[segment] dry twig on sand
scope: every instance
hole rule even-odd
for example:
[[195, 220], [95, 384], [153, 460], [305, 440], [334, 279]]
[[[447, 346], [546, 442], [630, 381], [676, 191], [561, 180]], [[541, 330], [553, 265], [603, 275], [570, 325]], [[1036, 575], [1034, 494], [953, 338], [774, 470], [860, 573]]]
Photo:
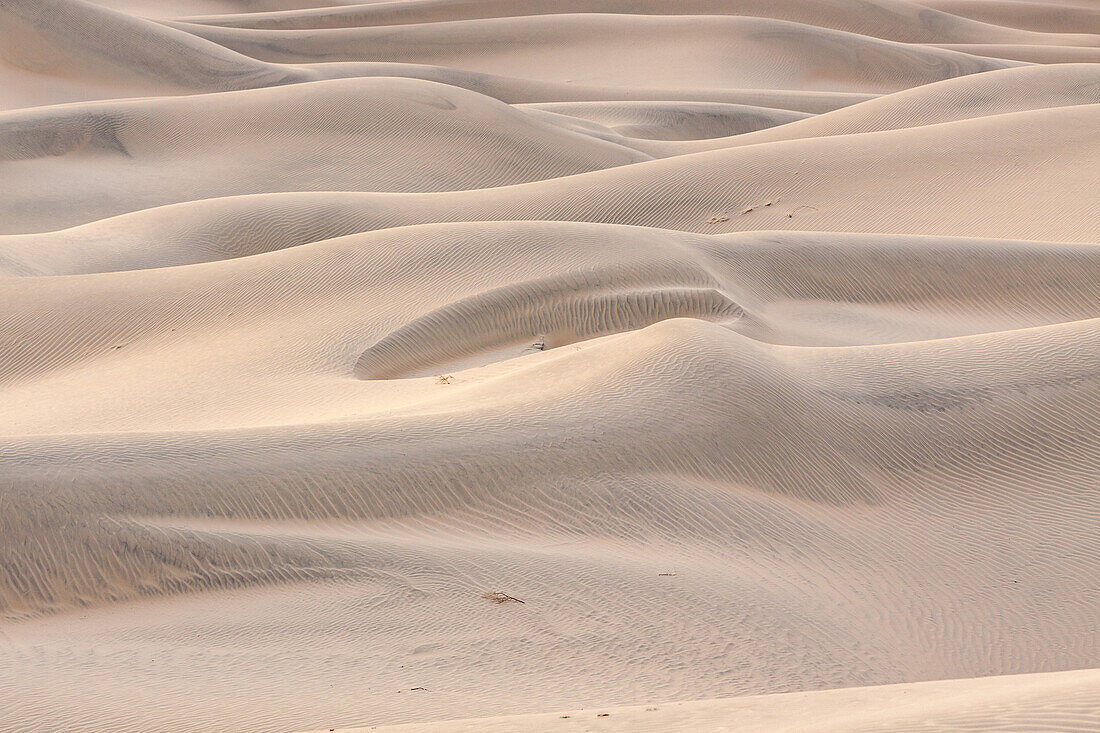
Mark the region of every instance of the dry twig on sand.
[[819, 210], [815, 207], [807, 205], [802, 205], [792, 210], [787, 213], [787, 218], [793, 218], [795, 214], [801, 210], [806, 209], [815, 211]]
[[502, 604], [500, 603], [514, 602], [524, 604], [525, 602], [519, 599], [499, 591], [484, 593], [482, 597], [495, 603]]

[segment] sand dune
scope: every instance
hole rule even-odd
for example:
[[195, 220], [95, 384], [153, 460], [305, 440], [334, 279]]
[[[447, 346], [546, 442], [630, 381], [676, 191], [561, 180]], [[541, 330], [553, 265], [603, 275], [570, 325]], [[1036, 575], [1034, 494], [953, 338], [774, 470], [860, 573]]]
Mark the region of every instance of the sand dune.
[[[444, 65], [471, 71], [519, 76], [536, 80], [619, 86], [671, 86], [771, 88], [848, 92], [887, 92], [962, 75], [1012, 66], [1017, 62], [989, 59], [927, 46], [900, 43], [781, 20], [733, 16], [671, 16], [574, 14], [551, 16], [529, 16], [397, 26], [308, 30], [275, 30], [238, 29], [180, 23], [172, 25], [264, 61], [287, 63], [396, 60], [408, 63]], [[813, 68], [798, 63], [808, 55], [814, 58]], [[646, 63], [656, 55], [661, 64]]]
[[[631, 311], [640, 313], [635, 329], [659, 319], [684, 315], [711, 302], [726, 320], [744, 309], [735, 329], [750, 329], [757, 339], [790, 343], [871, 343], [922, 339], [1079, 320], [1096, 312], [1097, 253], [1088, 245], [854, 235], [774, 233], [712, 237], [603, 225], [547, 222], [416, 226], [365, 234], [207, 266], [103, 274], [78, 278], [35, 278], [9, 281], [5, 300], [7, 377], [42, 376], [79, 364], [124, 365], [150, 337], [155, 359], [165, 358], [162, 339], [178, 340], [180, 332], [204, 325], [210, 311], [233, 313], [239, 328], [259, 329], [244, 313], [289, 312], [300, 318], [316, 298], [328, 316], [305, 319], [313, 326], [335, 327], [338, 302], [349, 327], [362, 333], [354, 343], [343, 343], [348, 377], [358, 356], [374, 343], [411, 330], [428, 349], [471, 349], [479, 334], [508, 339], [508, 328], [530, 341], [552, 333], [518, 317], [561, 318], [563, 330], [606, 332]], [[410, 267], [415, 262], [440, 271], [433, 302], [417, 289], [386, 297], [416, 309], [402, 314], [392, 310], [372, 329], [360, 303], [374, 302], [389, 285], [373, 273]], [[113, 412], [132, 424], [146, 408], [114, 400], [89, 410], [100, 432]], [[30, 398], [20, 423], [27, 427], [49, 418], [47, 410]], [[492, 270], [508, 260], [517, 274], [539, 262], [539, 272], [493, 280]], [[979, 289], [962, 274], [974, 268], [985, 272], [990, 284]], [[1017, 275], [998, 259], [1011, 253], [1013, 261], [1027, 263], [1027, 272]], [[912, 268], [957, 270], [957, 276], [905, 274]], [[439, 318], [466, 320], [461, 339], [452, 327], [439, 329]], [[247, 356], [243, 343], [235, 349], [251, 364], [271, 363], [272, 356]], [[210, 289], [217, 305], [199, 303], [198, 289]], [[43, 310], [45, 292], [55, 292], [60, 301]], [[620, 303], [583, 301], [595, 296], [617, 297]], [[803, 336], [766, 334], [784, 334], [799, 326], [807, 329]], [[669, 298], [637, 304], [638, 295]], [[179, 419], [189, 407], [182, 403], [171, 411]], [[67, 349], [58, 344], [58, 333], [69, 333]], [[194, 393], [178, 396], [198, 408]], [[458, 283], [453, 291], [444, 290], [444, 279]], [[256, 347], [267, 350], [273, 345], [259, 338]], [[424, 332], [424, 322], [434, 323], [435, 333]], [[135, 391], [135, 400], [154, 407]], [[57, 405], [68, 414], [72, 403]]]
[[994, 0], [637, 1], [0, 0], [0, 670], [0, 729], [6, 732], [435, 730], [1092, 730], [1098, 726], [1100, 416], [1100, 63], [1096, 9], [1082, 2]]
[[653, 86], [649, 84], [633, 89], [614, 86], [550, 82], [432, 65], [392, 62], [300, 63], [284, 64], [266, 63], [155, 22], [123, 14], [83, 0], [5, 0], [0, 10], [0, 72], [0, 110], [110, 98], [236, 90], [329, 79], [375, 76], [414, 78], [440, 82], [486, 94], [507, 102], [536, 102], [626, 100], [680, 100], [750, 104], [813, 112], [833, 109], [874, 96], [870, 93], [779, 89], [725, 89]]
[[1003, 59], [1042, 64], [1073, 63], [1081, 62], [1096, 63], [1100, 58], [1100, 49], [1092, 47], [1078, 47], [1035, 45], [966, 44], [945, 44], [941, 47], [966, 53]]
[[269, 65], [164, 26], [77, 0], [6, 0], [0, 7], [0, 53], [5, 107], [12, 106], [9, 95], [30, 99], [32, 104], [49, 104], [61, 97], [90, 99], [114, 96], [139, 96], [156, 92], [219, 91], [272, 85], [294, 80], [292, 76]]
[[1095, 669], [1074, 672], [1022, 675], [1013, 677], [930, 682], [721, 700], [571, 711], [561, 714], [511, 716], [341, 730], [346, 733], [369, 730], [387, 733], [430, 733], [434, 731], [488, 731], [494, 733], [536, 731], [656, 731], [669, 729], [767, 732], [804, 730], [807, 719], [820, 729], [834, 731], [952, 731], [968, 729], [1054, 731], [1088, 731], [1100, 726], [1097, 692], [1100, 675]]
[[740, 104], [665, 102], [601, 102], [547, 103], [528, 105], [532, 108], [598, 123], [625, 137], [645, 139], [672, 140], [693, 140], [732, 136], [784, 124], [811, 116], [809, 113]]
[[757, 131], [753, 134], [742, 134], [685, 145], [644, 146], [656, 155], [664, 156], [717, 148], [749, 145], [786, 140], [909, 128], [1024, 111], [1100, 103], [1100, 79], [1093, 64], [1074, 64], [1065, 66], [1030, 66], [947, 80], [888, 95], [823, 114]]
[[1068, 3], [1030, 2], [1024, 1], [1005, 3], [986, 0], [921, 0], [920, 4], [959, 17], [963, 17], [1000, 26], [1052, 33], [1100, 32], [1100, 11], [1086, 3]]
[[[217, 651], [186, 653], [195, 624], [281, 638], [280, 652], [248, 696], [211, 707], [180, 693], [186, 681], [120, 658], [115, 668], [125, 679], [139, 675], [185, 719], [294, 724], [321, 717], [345, 722], [379, 704], [380, 693], [360, 693], [358, 713], [334, 702], [350, 693], [349, 679], [317, 699], [310, 693], [333, 678], [326, 662], [338, 642], [344, 670], [354, 657], [377, 660], [353, 685], [385, 690], [391, 715], [507, 710], [551, 682], [571, 701], [623, 699], [598, 692], [607, 667], [618, 668], [625, 695], [682, 696], [680, 677], [648, 676], [691, 647], [702, 696], [802, 689], [1088, 665], [1092, 648], [1081, 632], [1094, 616], [1095, 509], [1090, 490], [1097, 453], [1096, 392], [1086, 356], [1099, 348], [1095, 321], [941, 341], [867, 347], [845, 352], [765, 348], [717, 325], [676, 318], [648, 329], [484, 374], [458, 372], [454, 385], [419, 379], [405, 389], [435, 390], [363, 421], [352, 420], [341, 400], [335, 422], [259, 429], [99, 433], [7, 441], [6, 452], [17, 460], [14, 496], [28, 513], [9, 514], [5, 536], [24, 548], [28, 532], [38, 543], [7, 563], [24, 604], [56, 609], [172, 592], [223, 588], [229, 595], [198, 596], [179, 611], [194, 620], [162, 626], [167, 600], [139, 612], [133, 622], [152, 630], [102, 629], [98, 643], [137, 650], [128, 634], [205, 668]], [[31, 671], [72, 680], [70, 689], [89, 689], [64, 661], [82, 633], [47, 620], [19, 624], [16, 644], [38, 638], [52, 649]], [[510, 611], [481, 601], [480, 594], [499, 586], [540, 610], [511, 617], [515, 631], [486, 648], [476, 642]], [[454, 676], [441, 656], [479, 658], [484, 688]], [[46, 465], [64, 494], [35, 498], [34, 479]], [[230, 589], [290, 581], [296, 590], [234, 596]], [[397, 699], [414, 686], [450, 691], [443, 699]], [[270, 701], [304, 693], [292, 710], [272, 717]], [[43, 678], [30, 676], [10, 689], [21, 698]], [[1076, 473], [1081, 489], [1069, 492], [1057, 477]], [[125, 693], [124, 710], [148, 710], [149, 705]], [[607, 543], [626, 565], [601, 563]], [[1022, 511], [1028, 529], [1005, 530]], [[352, 518], [369, 521], [373, 529], [345, 525]], [[206, 679], [214, 684], [243, 659]], [[1035, 629], [1028, 618], [1059, 619]], [[691, 352], [687, 366], [667, 356]], [[795, 624], [801, 633], [772, 642]], [[544, 482], [552, 467], [564, 481]], [[602, 475], [594, 484], [568, 477]]]
[[[172, 209], [153, 209], [90, 226], [90, 237], [75, 233], [88, 252], [59, 252], [61, 258], [112, 258], [122, 249], [131, 249], [136, 266], [155, 266], [167, 244], [184, 249], [169, 262], [199, 261], [189, 242], [197, 238], [199, 248], [244, 253], [262, 251], [370, 229], [431, 222], [528, 219], [606, 222], [710, 233], [776, 229], [931, 234], [1090, 242], [1096, 229], [1092, 214], [1093, 169], [1099, 164], [1100, 104], [1028, 111], [870, 134], [829, 136], [713, 150], [578, 175], [494, 189], [490, 197], [479, 192], [306, 194], [198, 201]], [[52, 201], [48, 211], [7, 204], [7, 232], [45, 230], [51, 222], [71, 224], [142, 207], [151, 192], [129, 188], [104, 201]], [[50, 255], [50, 242], [71, 241], [73, 231], [9, 241], [19, 252]], [[282, 177], [263, 180], [224, 180], [221, 187], [237, 186], [240, 193], [282, 185]], [[927, 185], [927, 170], [940, 170], [935, 187]], [[887, 188], [869, 171], [890, 177]], [[113, 239], [109, 232], [126, 232], [125, 239]], [[19, 253], [6, 255], [19, 268]]]
[[[6, 226], [40, 222], [79, 223], [128, 211], [182, 201], [241, 193], [318, 190], [420, 191], [482, 188], [554, 177], [652, 159], [646, 154], [543, 122], [483, 95], [424, 80], [376, 78], [322, 82], [224, 94], [48, 107], [0, 114], [0, 134], [11, 182], [0, 189]], [[115, 195], [104, 201], [101, 182], [106, 174], [113, 182]]]
[[283, 30], [385, 26], [508, 17], [525, 17], [579, 13], [594, 14], [736, 16], [772, 18], [895, 41], [922, 43], [1005, 41], [1020, 43], [1046, 35], [1068, 34], [1056, 39], [1065, 42], [1098, 41], [1087, 35], [1100, 33], [1100, 21], [1090, 9], [1056, 5], [1038, 6], [1026, 3], [957, 3], [942, 10], [931, 9], [934, 3], [833, 0], [817, 0], [813, 2], [768, 2], [764, 0], [688, 0], [673, 4], [650, 0], [483, 0], [450, 4], [444, 0], [406, 0], [402, 2], [380, 2], [299, 9], [189, 18], [189, 22], [225, 27]]

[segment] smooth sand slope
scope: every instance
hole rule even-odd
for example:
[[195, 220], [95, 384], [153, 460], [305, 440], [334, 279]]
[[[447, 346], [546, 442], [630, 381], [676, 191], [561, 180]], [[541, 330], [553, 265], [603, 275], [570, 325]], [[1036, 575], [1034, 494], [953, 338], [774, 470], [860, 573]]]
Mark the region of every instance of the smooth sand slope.
[[1097, 16], [1087, 4], [1022, 0], [641, 2], [403, 0], [358, 4], [277, 0], [0, 0], [0, 730], [18, 732], [677, 730], [1093, 730], [1100, 726], [1100, 538], [1100, 67]]
[[[320, 190], [431, 191], [484, 188], [549, 178], [653, 159], [649, 155], [535, 118], [495, 99], [450, 86], [413, 79], [362, 78], [320, 82], [222, 94], [65, 105], [0, 113], [5, 165], [10, 174], [0, 188], [6, 226], [29, 220], [36, 229], [48, 222], [82, 223], [119, 213], [171, 203], [243, 193]], [[106, 175], [117, 193], [105, 199], [101, 186]]]
[[768, 733], [807, 730], [807, 720], [815, 730], [842, 731], [941, 731], [978, 730], [1081, 731], [1100, 728], [1100, 672], [1093, 670], [1081, 672], [1038, 674], [1011, 677], [943, 681], [706, 701], [614, 708], [598, 708], [551, 714], [498, 717], [340, 730], [344, 733], [364, 733], [369, 730], [385, 733], [432, 733], [440, 731], [462, 732], [519, 733], [532, 730], [587, 731], [643, 731], [688, 730], [741, 731]]
[[[171, 198], [173, 180], [151, 187], [127, 184], [127, 178], [141, 183], [142, 163], [114, 148], [102, 154], [123, 176], [113, 197], [94, 196], [94, 180], [69, 174], [81, 156], [40, 157], [11, 163], [12, 170], [39, 171], [26, 187], [10, 178], [10, 195], [0, 206], [7, 220], [6, 233], [40, 233], [28, 240], [0, 239], [5, 255], [16, 261], [58, 251], [52, 242], [72, 240], [73, 231], [48, 234], [50, 220], [63, 227], [88, 223], [93, 232], [112, 231], [126, 234], [113, 240], [76, 234], [79, 243], [58, 253], [61, 257], [107, 256], [106, 250], [130, 249], [138, 267], [154, 265], [158, 256], [141, 238], [156, 238], [153, 248], [165, 248], [169, 237], [185, 250], [206, 239], [204, 246], [249, 253], [369, 229], [433, 222], [495, 220], [565, 220], [629, 224], [707, 233], [768, 229], [934, 234], [1091, 242], [1097, 229], [1094, 215], [1095, 171], [1100, 165], [1100, 103], [1029, 111], [867, 134], [830, 136], [714, 150], [484, 191], [425, 193], [302, 193], [203, 200], [96, 222], [92, 219], [135, 210], [152, 197]], [[212, 176], [210, 186], [242, 193], [286, 187], [273, 161], [266, 171], [242, 172], [233, 160], [247, 148], [213, 162], [225, 176]], [[38, 176], [48, 182], [49, 209], [24, 200]], [[591, 144], [610, 159], [642, 155], [622, 147]], [[390, 175], [415, 179], [416, 174], [395, 167]], [[343, 168], [348, 179], [372, 174]], [[71, 197], [61, 199], [49, 192], [73, 190]], [[183, 262], [200, 259], [182, 251]], [[189, 158], [176, 164], [189, 170]], [[260, 145], [255, 157], [267, 154]]]

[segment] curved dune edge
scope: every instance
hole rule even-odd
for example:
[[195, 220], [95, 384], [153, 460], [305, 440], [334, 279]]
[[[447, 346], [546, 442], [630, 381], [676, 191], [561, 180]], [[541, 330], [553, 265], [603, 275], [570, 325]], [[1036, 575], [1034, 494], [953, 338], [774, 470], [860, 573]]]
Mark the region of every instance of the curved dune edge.
[[[12, 247], [11, 261], [42, 255], [47, 274], [53, 259], [74, 261], [58, 273], [154, 267], [205, 260], [210, 248], [216, 257], [255, 253], [360, 231], [446, 221], [557, 220], [636, 225], [713, 234], [747, 230], [798, 230], [900, 233], [1089, 242], [1096, 240], [1090, 200], [1095, 166], [1100, 166], [1100, 103], [1013, 112], [905, 129], [792, 140], [712, 150], [493, 189], [420, 193], [290, 192], [209, 199], [138, 211], [147, 192], [137, 187], [110, 199], [90, 199], [87, 208], [60, 201], [50, 209], [15, 206], [18, 196], [7, 202], [7, 233], [34, 232], [27, 238], [0, 236], [0, 248]], [[279, 188], [283, 178], [262, 177], [220, 183], [249, 190]], [[130, 214], [59, 233], [42, 234], [52, 220], [73, 225], [129, 210]], [[923, 170], [943, 170], [934, 187], [926, 184]], [[876, 186], [874, 173], [891, 176], [891, 187]], [[981, 208], [960, 191], [981, 190]], [[31, 262], [12, 270], [35, 272], [40, 268]], [[732, 168], [739, 172], [732, 182], [725, 177]], [[616, 146], [614, 155], [630, 154]], [[87, 185], [77, 178], [75, 190]]]
[[758, 130], [712, 139], [649, 144], [644, 149], [657, 155], [674, 155], [713, 149], [846, 134], [854, 134], [911, 128], [1020, 112], [1096, 103], [1100, 101], [1100, 84], [1093, 63], [1020, 67], [945, 80], [882, 96], [830, 112]]
[[[311, 63], [301, 58], [286, 64], [265, 62], [156, 21], [116, 11], [85, 0], [11, 0], [0, 7], [0, 82], [0, 110], [113, 98], [206, 93], [271, 87], [320, 80], [375, 76], [416, 78], [444, 83], [517, 103], [611, 100], [691, 100], [753, 104], [812, 112], [832, 109], [875, 96], [869, 92], [835, 92], [793, 89], [715, 88], [711, 85], [645, 84], [633, 89], [599, 83], [577, 84], [529, 79], [513, 74], [484, 73], [445, 65], [402, 62], [398, 59], [376, 62]], [[977, 60], [974, 65], [1014, 65], [1018, 63]], [[954, 58], [971, 58], [952, 51], [942, 51]], [[171, 49], [170, 61], [163, 54], [164, 49]]]
[[959, 2], [958, 7], [934, 10], [935, 3], [893, 2], [774, 3], [763, 0], [739, 0], [730, 3], [713, 0], [688, 0], [671, 5], [655, 0], [640, 2], [633, 0], [483, 0], [453, 4], [438, 0], [409, 0], [330, 7], [187, 17], [179, 20], [214, 26], [263, 30], [307, 30], [433, 23], [468, 20], [572, 14], [625, 14], [707, 16], [730, 15], [773, 18], [902, 42], [943, 42], [949, 39], [992, 39], [1020, 43], [1044, 37], [1054, 41], [1086, 43], [1091, 39], [1088, 29], [1096, 26], [1096, 14], [1085, 8], [1066, 8], [1059, 13], [1046, 6], [1027, 5], [989, 8], [973, 3]]
[[[412, 25], [305, 30], [256, 30], [174, 22], [166, 24], [252, 58], [275, 64], [390, 61], [449, 66], [490, 74], [506, 73], [545, 82], [569, 82], [578, 75], [587, 82], [616, 86], [795, 88], [832, 92], [888, 92], [948, 78], [1021, 65], [1014, 61], [977, 56], [926, 45], [897, 43], [864, 35], [769, 18], [725, 16], [566, 14], [481, 19]], [[505, 64], [496, 59], [493, 49], [503, 47], [514, 49]], [[647, 62], [658, 52], [665, 62], [656, 66]], [[576, 59], [575, 64], [558, 64], [565, 54]], [[814, 68], [801, 65], [809, 55], [816, 59]], [[770, 63], [758, 64], [761, 52], [767, 54]], [[595, 63], [596, 57], [612, 61]]]
[[[444, 370], [447, 363], [523, 343], [529, 350], [542, 351], [562, 347], [579, 341], [641, 328], [669, 318], [694, 318], [717, 321], [734, 321], [743, 315], [742, 308], [715, 289], [682, 289], [666, 288], [605, 293], [587, 293], [578, 282], [560, 283], [523, 283], [499, 290], [480, 294], [429, 313], [388, 335], [367, 349], [356, 361], [354, 372], [359, 379], [387, 379], [432, 370]], [[446, 344], [448, 335], [457, 331], [465, 331], [459, 344]]]
[[1062, 672], [928, 682], [729, 699], [581, 709], [555, 713], [334, 729], [339, 733], [433, 733], [437, 731], [501, 733], [592, 731], [647, 731], [688, 730], [704, 732], [733, 731], [772, 733], [817, 730], [853, 733], [860, 731], [934, 731], [1015, 729], [1074, 732], [1090, 731], [1100, 727], [1100, 668]]
[[[0, 113], [0, 161], [13, 175], [1, 183], [0, 229], [24, 222], [32, 231], [48, 220], [75, 224], [137, 209], [243, 193], [322, 190], [399, 192], [470, 190], [550, 179], [653, 159], [619, 141], [581, 133], [527, 113], [485, 95], [434, 82], [399, 77], [336, 80], [214, 94], [66, 105]], [[105, 174], [112, 178], [113, 195], [104, 197], [101, 187]], [[50, 208], [36, 203], [58, 197]]]

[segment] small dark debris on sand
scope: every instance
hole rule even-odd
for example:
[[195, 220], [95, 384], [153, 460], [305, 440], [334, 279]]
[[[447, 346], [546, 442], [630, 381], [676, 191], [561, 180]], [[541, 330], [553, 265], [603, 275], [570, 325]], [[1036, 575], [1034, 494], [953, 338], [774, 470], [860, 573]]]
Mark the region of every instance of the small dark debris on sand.
[[819, 210], [815, 207], [806, 205], [802, 205], [792, 210], [787, 213], [787, 218], [793, 218], [796, 213], [804, 209], [815, 211]]
[[514, 602], [524, 604], [524, 601], [499, 591], [484, 593], [482, 597], [495, 603], [500, 604]]

